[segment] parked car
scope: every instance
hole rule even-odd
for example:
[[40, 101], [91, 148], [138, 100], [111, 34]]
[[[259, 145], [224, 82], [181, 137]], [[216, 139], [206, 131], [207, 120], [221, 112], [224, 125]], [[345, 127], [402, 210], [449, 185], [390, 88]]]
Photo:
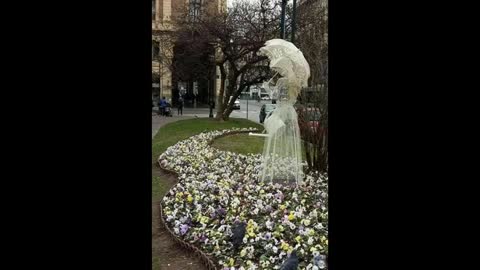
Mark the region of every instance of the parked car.
[[[237, 100], [235, 100], [233, 107], [234, 110], [239, 110], [240, 108], [240, 102], [237, 98]], [[230, 96], [230, 102], [231, 100], [233, 97], [234, 96]]]
[[254, 86], [251, 86], [248, 93], [250, 97], [250, 99], [252, 99], [257, 96], [259, 96], [260, 92], [259, 86], [258, 88], [256, 85], [252, 85]]
[[276, 107], [276, 105], [274, 104], [263, 104], [260, 111], [259, 118], [260, 123], [263, 123], [271, 114], [274, 110]]
[[237, 100], [234, 102], [233, 109], [238, 109], [239, 111], [240, 107], [240, 102], [241, 101]]
[[319, 108], [315, 108], [311, 107], [305, 108], [306, 107], [301, 108], [297, 107], [296, 109], [298, 114], [300, 118], [302, 118], [311, 129], [315, 129], [319, 128], [320, 120], [321, 116]]
[[263, 100], [270, 100], [271, 98], [269, 93], [264, 87], [260, 87], [258, 92], [258, 96]]

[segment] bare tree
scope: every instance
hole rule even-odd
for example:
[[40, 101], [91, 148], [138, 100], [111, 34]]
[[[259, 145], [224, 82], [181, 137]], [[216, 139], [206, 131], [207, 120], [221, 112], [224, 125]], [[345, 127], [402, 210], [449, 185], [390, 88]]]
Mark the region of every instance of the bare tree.
[[209, 56], [211, 52], [209, 41], [203, 37], [200, 33], [187, 28], [179, 28], [175, 34], [175, 40], [171, 65], [172, 72], [175, 72], [176, 76], [181, 78], [186, 81], [194, 81], [200, 78], [208, 78], [208, 75], [211, 68], [211, 63], [209, 63]]
[[196, 25], [199, 31], [205, 35], [215, 46], [217, 53], [215, 64], [219, 67], [221, 75], [221, 87], [217, 100], [217, 113], [216, 118], [219, 120], [228, 120], [233, 108], [234, 102], [240, 94], [252, 85], [260, 83], [269, 78], [270, 74], [267, 58], [258, 54], [259, 49], [263, 46], [266, 41], [277, 36], [279, 28], [279, 18], [280, 10], [278, 1], [270, 0], [262, 0], [254, 3], [247, 1], [236, 2], [226, 13], [219, 16], [201, 17]]
[[307, 61], [310, 65], [311, 72], [310, 83], [311, 86], [323, 85], [325, 88], [328, 84], [328, 8], [326, 0], [304, 0], [297, 6], [297, 26], [298, 32], [296, 35], [296, 44], [303, 53]]
[[302, 93], [299, 98], [299, 124], [306, 154], [306, 158], [309, 168], [324, 172], [328, 172], [328, 8], [326, 0], [302, 0], [298, 7], [297, 16], [298, 33], [296, 36], [296, 44], [302, 51], [306, 59], [310, 66], [311, 75], [309, 83], [312, 87], [303, 89]]
[[304, 147], [306, 159], [309, 169], [313, 169], [322, 172], [328, 172], [328, 92], [326, 88], [318, 86], [316, 87], [310, 87], [302, 89], [298, 99], [297, 108], [300, 132]]
[[[186, 74], [197, 74], [194, 76], [211, 76], [207, 73], [201, 75], [201, 71], [209, 69], [201, 65], [213, 64], [219, 68], [221, 77], [221, 86], [217, 98], [217, 111], [216, 118], [221, 121], [228, 120], [233, 108], [234, 102], [240, 94], [252, 85], [260, 83], [270, 78], [271, 73], [268, 67], [268, 61], [266, 57], [258, 55], [259, 50], [267, 40], [278, 37], [280, 25], [280, 0], [261, 0], [254, 2], [244, 0], [236, 2], [225, 12], [218, 12], [212, 15], [212, 11], [216, 8], [208, 5], [201, 8], [201, 12], [192, 12], [191, 7], [182, 7], [184, 11], [176, 11], [175, 22], [176, 30], [169, 40], [174, 40], [175, 47], [183, 48], [191, 60], [184, 63], [178, 61], [174, 58], [165, 57], [165, 62], [174, 59], [172, 63], [164, 63], [177, 73], [179, 69], [179, 65], [183, 65], [183, 70]], [[213, 62], [207, 61], [203, 58], [194, 56], [206, 52], [216, 55]], [[175, 55], [179, 52], [164, 50], [161, 54]]]

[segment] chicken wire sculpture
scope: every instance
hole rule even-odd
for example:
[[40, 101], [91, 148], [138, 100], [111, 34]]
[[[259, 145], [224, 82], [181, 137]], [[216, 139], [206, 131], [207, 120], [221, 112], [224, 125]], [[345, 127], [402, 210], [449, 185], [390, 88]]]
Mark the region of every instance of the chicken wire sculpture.
[[[310, 68], [302, 53], [296, 46], [289, 42], [282, 39], [274, 39], [266, 42], [264, 47], [261, 48], [259, 53], [268, 57], [270, 61], [270, 68], [278, 73], [269, 82], [263, 85], [271, 92], [271, 97], [277, 100], [277, 106], [270, 117], [265, 120], [264, 124], [267, 134], [264, 147], [261, 177], [262, 181], [271, 181], [289, 184], [300, 184], [303, 177], [301, 143], [297, 114], [293, 106], [302, 87], [308, 86], [308, 79], [310, 75]], [[274, 86], [269, 86], [275, 77], [280, 77], [274, 81]]]

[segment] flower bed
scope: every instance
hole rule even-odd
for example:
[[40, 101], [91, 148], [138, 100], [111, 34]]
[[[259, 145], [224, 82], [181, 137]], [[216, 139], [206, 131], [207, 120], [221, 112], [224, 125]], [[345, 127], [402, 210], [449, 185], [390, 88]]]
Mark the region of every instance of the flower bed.
[[[300, 260], [299, 269], [326, 269], [325, 260], [328, 250], [327, 176], [313, 172], [305, 176], [304, 182], [297, 189], [277, 184], [260, 182], [258, 175], [261, 170], [261, 155], [244, 155], [222, 151], [209, 146], [210, 142], [217, 137], [233, 133], [253, 131], [255, 129], [233, 129], [198, 134], [167, 149], [159, 158], [160, 167], [177, 173], [179, 181], [165, 196], [162, 202], [163, 217], [167, 226], [178, 238], [197, 247], [215, 261], [224, 269], [280, 269], [291, 251], [295, 249]], [[230, 238], [234, 224], [240, 221], [247, 224], [242, 246], [235, 252]]]

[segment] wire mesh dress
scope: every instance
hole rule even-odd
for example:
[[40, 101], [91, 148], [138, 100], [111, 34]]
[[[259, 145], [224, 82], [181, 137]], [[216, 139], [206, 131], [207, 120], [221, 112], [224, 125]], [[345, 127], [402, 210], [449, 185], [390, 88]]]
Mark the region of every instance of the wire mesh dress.
[[266, 119], [264, 124], [267, 135], [264, 146], [261, 177], [262, 181], [270, 181], [287, 184], [300, 184], [303, 178], [303, 172], [301, 142], [297, 114], [293, 106], [302, 87], [307, 86], [307, 81], [310, 74], [309, 66], [300, 50], [291, 43], [281, 39], [274, 39], [266, 42], [264, 47], [260, 48], [260, 53], [267, 56], [270, 60], [270, 68], [277, 72], [280, 77], [271, 88], [272, 98], [277, 99], [277, 106], [270, 117]]

